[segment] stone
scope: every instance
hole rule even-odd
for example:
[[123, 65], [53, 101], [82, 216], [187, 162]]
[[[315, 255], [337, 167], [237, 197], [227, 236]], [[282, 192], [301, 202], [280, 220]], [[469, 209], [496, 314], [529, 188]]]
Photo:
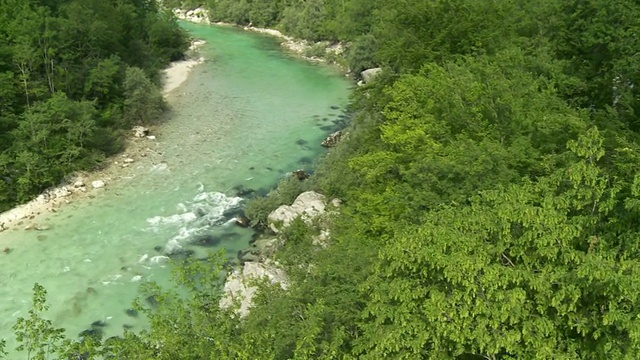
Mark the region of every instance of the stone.
[[237, 255], [237, 257], [241, 264], [243, 264], [247, 262], [259, 262], [260, 260], [260, 255], [254, 249], [250, 248], [251, 249], [240, 250]]
[[309, 178], [309, 174], [308, 174], [304, 171], [306, 170], [300, 169], [293, 172], [292, 171], [293, 178], [294, 176], [297, 180], [302, 181], [308, 178]]
[[187, 21], [195, 23], [206, 24], [210, 24], [209, 14], [207, 10], [199, 7], [200, 8], [192, 9], [187, 11], [180, 9], [174, 9], [173, 11], [177, 18]]
[[130, 158], [126, 158], [125, 160], [124, 158], [124, 163], [129, 164], [130, 164], [134, 162], [134, 159]]
[[149, 136], [149, 129], [145, 127], [141, 126], [137, 126], [132, 129], [133, 133], [134, 131], [134, 136], [137, 138], [142, 138], [147, 136], [148, 134]]
[[372, 68], [362, 71], [360, 74], [362, 79], [365, 84], [369, 83], [374, 80], [377, 76], [379, 76], [383, 69], [379, 68]]
[[100, 180], [96, 180], [92, 182], [92, 187], [95, 189], [104, 188], [106, 184], [105, 183], [104, 181]]
[[83, 180], [79, 179], [80, 180], [75, 181], [73, 185], [75, 189], [76, 188], [80, 188], [85, 186], [85, 184]]
[[71, 190], [67, 186], [63, 186], [61, 187], [52, 189], [49, 193], [49, 197], [50, 199], [61, 198], [66, 197], [72, 194]]
[[290, 225], [293, 220], [298, 217], [302, 217], [305, 222], [309, 222], [313, 218], [324, 213], [326, 204], [326, 198], [325, 196], [314, 191], [306, 191], [308, 192], [301, 193], [295, 200], [292, 205], [282, 205], [268, 215], [268, 219], [269, 227], [273, 232], [277, 234], [284, 228]]
[[237, 300], [240, 304], [240, 308], [236, 309], [236, 314], [242, 317], [246, 316], [252, 306], [252, 301], [258, 289], [255, 283], [256, 281], [265, 280], [272, 285], [277, 285], [286, 290], [288, 286], [286, 275], [282, 270], [271, 264], [267, 264], [255, 262], [246, 262], [242, 268], [236, 270], [228, 276], [223, 289], [223, 295], [219, 304], [220, 308], [225, 309], [231, 309]]
[[156, 136], [152, 135], [149, 135], [145, 137], [149, 140], [156, 140]]
[[321, 146], [329, 148], [336, 146], [337, 144], [340, 140], [342, 136], [342, 131], [336, 131], [328, 136], [325, 140], [322, 141]]
[[245, 216], [244, 215], [240, 215], [235, 218], [235, 224], [241, 227], [248, 227], [251, 225], [251, 221]]
[[330, 238], [330, 231], [326, 229], [322, 229], [324, 230], [321, 230], [320, 234], [312, 238], [312, 243], [314, 246], [318, 246], [324, 248], [328, 246], [328, 241]]

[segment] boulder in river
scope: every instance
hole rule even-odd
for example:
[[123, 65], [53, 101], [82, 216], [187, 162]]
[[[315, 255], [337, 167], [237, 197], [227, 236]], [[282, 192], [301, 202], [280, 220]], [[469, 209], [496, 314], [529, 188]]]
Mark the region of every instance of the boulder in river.
[[292, 205], [282, 205], [268, 215], [269, 228], [275, 233], [279, 233], [284, 228], [290, 225], [293, 220], [299, 216], [303, 218], [303, 220], [308, 221], [314, 217], [324, 213], [326, 204], [326, 198], [325, 196], [314, 191], [306, 191], [308, 192], [301, 193], [295, 200]]
[[235, 224], [241, 227], [248, 227], [252, 224], [251, 223], [250, 219], [243, 215], [240, 215], [235, 218]]

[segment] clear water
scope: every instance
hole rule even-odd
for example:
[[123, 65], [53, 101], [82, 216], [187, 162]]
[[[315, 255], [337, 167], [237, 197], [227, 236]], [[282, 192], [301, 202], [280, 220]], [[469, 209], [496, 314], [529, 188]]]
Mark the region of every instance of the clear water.
[[165, 283], [169, 270], [162, 264], [161, 252], [179, 247], [196, 250], [195, 256], [202, 256], [211, 249], [188, 245], [194, 237], [210, 234], [219, 235], [222, 240], [217, 246], [227, 248], [230, 255], [247, 246], [252, 231], [231, 225], [222, 211], [242, 204], [241, 199], [233, 197], [232, 187], [242, 185], [255, 189], [271, 187], [288, 172], [306, 166], [323, 151], [319, 144], [326, 135], [348, 101], [349, 85], [345, 78], [330, 68], [301, 61], [284, 54], [274, 39], [229, 28], [204, 26], [184, 23], [184, 27], [195, 37], [208, 41], [201, 51], [208, 61], [194, 69], [187, 82], [170, 95], [171, 110], [155, 141], [149, 141], [148, 156], [137, 159], [118, 181], [109, 181], [106, 189], [92, 191], [95, 196], [64, 206], [56, 213], [43, 214], [33, 221], [52, 227], [46, 231], [27, 231], [19, 227], [0, 233], [0, 245], [13, 248], [10, 254], [0, 254], [0, 338], [7, 338], [11, 349], [15, 346], [11, 328], [17, 317], [26, 316], [30, 307], [32, 286], [36, 281], [46, 287], [51, 308], [49, 315], [55, 326], [66, 328], [69, 336], [75, 336], [96, 320], [106, 321], [105, 336], [121, 335], [125, 324], [135, 329], [144, 326], [143, 320], [127, 316], [125, 312], [138, 292], [139, 281], [153, 280]]

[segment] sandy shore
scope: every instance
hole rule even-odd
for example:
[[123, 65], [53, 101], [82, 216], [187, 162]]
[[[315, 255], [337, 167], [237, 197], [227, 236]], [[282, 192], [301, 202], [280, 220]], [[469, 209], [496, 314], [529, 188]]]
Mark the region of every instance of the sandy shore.
[[[48, 225], [38, 223], [39, 216], [57, 211], [60, 207], [90, 195], [96, 196], [100, 191], [108, 191], [110, 184], [123, 178], [132, 176], [132, 164], [143, 158], [154, 159], [161, 163], [161, 154], [154, 150], [156, 145], [154, 137], [134, 138], [132, 130], [132, 138], [128, 139], [124, 153], [112, 157], [105, 161], [103, 168], [90, 172], [78, 173], [57, 187], [49, 189], [33, 200], [0, 214], [0, 234], [4, 231], [12, 228], [16, 230], [20, 228], [45, 230]], [[203, 63], [205, 59], [197, 54], [197, 50], [206, 42], [199, 40], [192, 42], [187, 59], [172, 63], [164, 72], [164, 85], [162, 90], [165, 97], [187, 80], [192, 69], [196, 66]], [[104, 186], [100, 186], [94, 187], [94, 182], [102, 182]]]
[[[204, 57], [199, 56], [195, 57], [193, 56], [184, 60], [173, 62], [168, 68], [163, 71], [164, 80], [163, 93], [166, 97], [170, 92], [174, 90], [187, 80], [190, 72], [192, 68], [204, 62]], [[188, 53], [193, 55], [197, 50], [197, 49], [207, 42], [200, 40], [196, 40], [191, 45]]]

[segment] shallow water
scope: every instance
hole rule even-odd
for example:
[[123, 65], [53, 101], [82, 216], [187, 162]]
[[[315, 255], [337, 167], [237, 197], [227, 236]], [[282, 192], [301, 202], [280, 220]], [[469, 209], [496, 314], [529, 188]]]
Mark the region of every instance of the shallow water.
[[96, 320], [106, 321], [105, 336], [121, 335], [124, 326], [143, 327], [143, 320], [128, 316], [125, 312], [137, 294], [140, 281], [153, 280], [165, 283], [168, 275], [162, 254], [177, 249], [193, 249], [199, 257], [212, 249], [189, 245], [196, 238], [214, 234], [221, 241], [215, 248], [225, 247], [231, 256], [247, 245], [252, 233], [229, 223], [224, 211], [243, 205], [243, 199], [234, 196], [233, 187], [241, 185], [257, 190], [271, 187], [288, 172], [305, 167], [323, 151], [319, 143], [331, 130], [348, 100], [349, 83], [333, 69], [304, 62], [283, 53], [274, 39], [229, 28], [204, 26], [184, 23], [184, 27], [196, 37], [208, 41], [199, 51], [208, 61], [193, 70], [187, 82], [169, 96], [171, 107], [166, 123], [156, 134], [157, 141], [147, 140], [147, 156], [138, 158], [117, 182], [107, 181], [106, 189], [90, 190], [94, 196], [62, 207], [58, 212], [39, 216], [36, 221], [52, 228], [46, 231], [24, 230], [20, 226], [0, 234], [0, 244], [14, 249], [9, 255], [0, 254], [0, 338], [8, 338], [10, 348], [15, 347], [11, 329], [17, 317], [26, 316], [31, 302], [31, 291], [35, 281], [46, 287], [51, 310], [48, 316], [56, 326], [66, 328], [69, 336], [75, 336]]

